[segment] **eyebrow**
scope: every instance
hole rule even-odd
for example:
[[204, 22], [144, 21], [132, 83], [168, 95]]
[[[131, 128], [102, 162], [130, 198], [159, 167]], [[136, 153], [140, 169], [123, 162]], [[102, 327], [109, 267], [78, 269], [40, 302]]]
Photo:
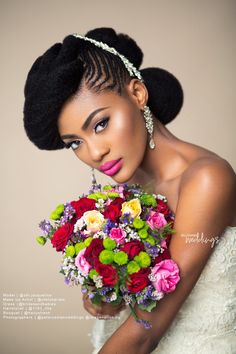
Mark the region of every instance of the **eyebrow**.
[[[82, 130], [84, 131], [86, 130], [97, 113], [110, 107], [108, 106], [106, 107], [102, 107], [94, 111], [89, 115], [85, 121], [82, 126]], [[73, 134], [65, 134], [67, 135], [62, 135], [61, 138], [62, 139], [77, 138], [77, 136]]]

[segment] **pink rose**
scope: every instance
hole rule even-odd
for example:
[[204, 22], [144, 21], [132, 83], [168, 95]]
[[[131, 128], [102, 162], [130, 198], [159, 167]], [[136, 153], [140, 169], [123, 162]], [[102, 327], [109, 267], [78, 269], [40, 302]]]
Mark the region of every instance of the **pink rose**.
[[151, 277], [153, 285], [158, 292], [162, 292], [167, 293], [173, 292], [175, 290], [176, 286], [180, 279], [179, 273], [179, 269], [177, 265], [174, 261], [170, 259], [166, 259], [156, 264], [153, 268], [151, 272], [152, 277]]
[[115, 240], [116, 241], [118, 245], [123, 244], [124, 244], [125, 239], [126, 235], [126, 233], [123, 229], [119, 228], [112, 228], [110, 231], [109, 235], [111, 239]]
[[78, 254], [75, 259], [75, 264], [82, 274], [83, 273], [85, 276], [89, 274], [88, 273], [91, 267], [91, 265], [89, 264], [84, 256], [84, 254], [86, 250], [86, 248], [83, 248]]
[[152, 211], [151, 210], [148, 219], [146, 221], [149, 226], [152, 230], [156, 229], [160, 229], [161, 228], [165, 225], [167, 224], [167, 222], [164, 216], [164, 214], [158, 212]]

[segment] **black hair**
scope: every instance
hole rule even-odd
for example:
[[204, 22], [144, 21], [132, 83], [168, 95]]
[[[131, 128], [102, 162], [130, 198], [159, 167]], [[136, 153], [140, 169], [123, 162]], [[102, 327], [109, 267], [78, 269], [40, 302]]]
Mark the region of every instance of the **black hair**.
[[[40, 150], [56, 150], [64, 148], [65, 144], [60, 137], [57, 125], [57, 120], [64, 103], [78, 94], [83, 83], [86, 83], [86, 87], [95, 92], [108, 91], [115, 91], [121, 96], [125, 85], [132, 79], [122, 61], [118, 56], [108, 52], [83, 39], [78, 38], [72, 35], [67, 35], [61, 43], [55, 43], [42, 55], [37, 58], [28, 73], [24, 89], [25, 101], [23, 111], [24, 128], [28, 137]], [[111, 28], [103, 27], [90, 30], [85, 36], [103, 42], [116, 49], [119, 53], [124, 55], [141, 73], [148, 91], [148, 99], [147, 104], [155, 116], [165, 125], [174, 119], [181, 109], [183, 102], [183, 91], [181, 85], [174, 75], [164, 69], [153, 67], [140, 70], [143, 58], [143, 53], [135, 41], [126, 34], [117, 33]]]

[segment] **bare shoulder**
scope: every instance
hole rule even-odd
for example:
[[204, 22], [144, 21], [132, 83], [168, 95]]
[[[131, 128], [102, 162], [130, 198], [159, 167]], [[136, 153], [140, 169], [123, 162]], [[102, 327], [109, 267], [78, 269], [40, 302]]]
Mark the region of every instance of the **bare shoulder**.
[[235, 172], [232, 167], [227, 160], [222, 158], [210, 157], [204, 157], [198, 159], [191, 164], [186, 170], [182, 176], [181, 180], [180, 185], [182, 191], [186, 188], [194, 187], [199, 182], [202, 186], [206, 185], [212, 189], [217, 189], [219, 188], [226, 191], [231, 189], [233, 193], [236, 192], [236, 176]]
[[197, 193], [205, 195], [209, 202], [214, 206], [214, 203], [221, 203], [223, 205], [227, 206], [227, 212], [229, 216], [231, 213], [231, 220], [236, 220], [236, 173], [228, 161], [222, 158], [213, 156], [207, 156], [198, 159], [191, 164], [183, 174], [180, 181], [179, 200], [181, 196], [192, 195], [197, 196]]

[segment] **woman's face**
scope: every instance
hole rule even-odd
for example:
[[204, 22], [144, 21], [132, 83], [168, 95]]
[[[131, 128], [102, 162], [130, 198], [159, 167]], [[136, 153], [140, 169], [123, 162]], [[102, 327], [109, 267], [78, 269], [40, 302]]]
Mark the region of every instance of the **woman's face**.
[[[85, 89], [75, 98], [65, 103], [58, 119], [58, 129], [62, 140], [69, 145], [79, 159], [89, 166], [99, 170], [108, 175], [118, 183], [124, 183], [132, 177], [144, 158], [147, 142], [147, 132], [145, 126], [142, 110], [147, 100], [147, 92], [145, 86], [134, 78], [127, 86], [124, 96], [120, 96], [114, 92], [94, 93]], [[101, 171], [100, 167], [108, 161], [121, 160], [112, 168]]]

